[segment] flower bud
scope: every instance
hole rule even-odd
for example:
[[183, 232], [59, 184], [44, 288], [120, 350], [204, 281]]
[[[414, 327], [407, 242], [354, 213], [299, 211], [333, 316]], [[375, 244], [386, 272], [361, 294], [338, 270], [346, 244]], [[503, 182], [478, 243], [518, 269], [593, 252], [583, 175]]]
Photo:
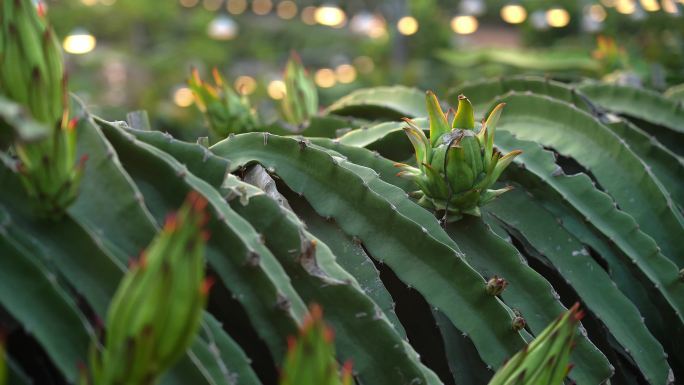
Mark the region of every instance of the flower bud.
[[300, 58], [294, 51], [291, 56], [286, 66], [284, 74], [285, 87], [286, 91], [281, 103], [280, 108], [281, 115], [284, 120], [290, 124], [299, 125], [304, 123], [317, 114], [318, 110], [318, 96], [316, 87], [313, 81], [304, 67]]
[[91, 372], [95, 385], [121, 384], [140, 385], [154, 383], [153, 379], [157, 378], [183, 355], [196, 335], [212, 281], [204, 279], [204, 249], [208, 234], [202, 229], [208, 218], [205, 209], [207, 201], [195, 192], [191, 192], [182, 207], [175, 213], [168, 217], [162, 230], [137, 261], [133, 262], [120, 284], [111, 302], [107, 316], [105, 345], [100, 353], [94, 354], [91, 360]]
[[525, 320], [522, 316], [518, 315], [517, 315], [513, 318], [512, 323], [512, 327], [514, 331], [519, 331], [525, 328], [526, 324]]
[[195, 102], [198, 108], [204, 115], [213, 138], [213, 143], [227, 137], [231, 134], [235, 134], [254, 131], [258, 128], [259, 120], [247, 97], [238, 95], [224, 80], [215, 67], [212, 71], [214, 85], [210, 84], [202, 80], [197, 69], [193, 69], [188, 84], [193, 93]]
[[514, 383], [520, 385], [535, 385], [539, 384], [554, 385], [561, 385], [572, 367], [569, 363], [570, 353], [573, 347], [577, 326], [583, 315], [579, 308], [579, 304], [575, 304], [572, 308], [565, 312], [539, 334], [532, 342], [506, 362], [504, 366], [500, 368], [491, 380], [488, 385], [501, 385]]
[[463, 95], [459, 96], [459, 104], [451, 126], [434, 93], [428, 92], [426, 98], [427, 109], [430, 123], [430, 138], [409, 119], [404, 119], [409, 126], [404, 129], [415, 149], [417, 168], [403, 164], [398, 165], [401, 170], [399, 176], [413, 180], [420, 189], [415, 195], [418, 195], [418, 204], [445, 214], [449, 221], [457, 220], [465, 214], [480, 216], [479, 208], [510, 189], [490, 189], [504, 170], [520, 152], [516, 150], [503, 156], [494, 146], [494, 131], [504, 104], [497, 105], [480, 129], [475, 128], [473, 107], [468, 99]]
[[335, 359], [334, 336], [332, 329], [324, 323], [320, 306], [315, 304], [310, 307], [310, 311], [304, 321], [297, 338], [292, 337], [288, 339], [288, 350], [283, 365], [280, 378], [280, 385], [352, 385], [352, 377], [351, 362], [346, 362], [338, 375], [338, 365]]
[[493, 296], [497, 296], [501, 294], [507, 286], [508, 282], [506, 280], [495, 275], [489, 279], [486, 285], [486, 289], [487, 293]]

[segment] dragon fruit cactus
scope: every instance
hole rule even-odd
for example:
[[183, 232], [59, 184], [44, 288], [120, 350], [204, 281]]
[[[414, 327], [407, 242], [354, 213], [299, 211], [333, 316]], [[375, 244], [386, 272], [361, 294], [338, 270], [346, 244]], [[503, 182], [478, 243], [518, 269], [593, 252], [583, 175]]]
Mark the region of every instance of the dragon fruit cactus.
[[[62, 54], [54, 32], [46, 23], [44, 6], [40, 2], [36, 7], [31, 0], [3, 0], [0, 10], [0, 94], [25, 109], [34, 121], [45, 126], [47, 135], [41, 139], [32, 141], [17, 140], [14, 147], [18, 159], [17, 166], [25, 188], [43, 215], [56, 218], [75, 200], [86, 157], [76, 160], [76, 134], [77, 120], [69, 119], [69, 106]], [[9, 128], [0, 126], [1, 131]]]
[[450, 125], [435, 95], [428, 91], [426, 97], [430, 128], [429, 137], [410, 119], [404, 119], [408, 125], [404, 130], [414, 147], [417, 167], [401, 163], [395, 165], [402, 170], [397, 175], [413, 180], [420, 190], [416, 191], [411, 195], [417, 198], [420, 205], [443, 214], [448, 221], [459, 220], [464, 214], [480, 216], [479, 208], [511, 188], [491, 189], [503, 171], [521, 151], [516, 150], [504, 155], [494, 145], [495, 127], [500, 117], [504, 104], [497, 105], [479, 129], [475, 124], [473, 107], [468, 99], [463, 95], [459, 96], [458, 108]]

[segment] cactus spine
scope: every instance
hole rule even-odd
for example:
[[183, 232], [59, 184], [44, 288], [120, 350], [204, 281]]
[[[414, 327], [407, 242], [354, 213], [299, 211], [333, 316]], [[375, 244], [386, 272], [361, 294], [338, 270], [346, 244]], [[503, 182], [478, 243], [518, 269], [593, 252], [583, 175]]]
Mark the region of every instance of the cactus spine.
[[91, 380], [97, 385], [127, 384], [134, 385], [144, 385], [155, 384], [160, 375], [182, 356], [196, 335], [212, 281], [204, 278], [204, 247], [209, 234], [202, 229], [208, 218], [205, 208], [208, 202], [197, 193], [191, 191], [182, 207], [174, 214], [169, 215], [161, 232], [130, 268], [120, 284], [111, 302], [107, 316], [105, 345], [100, 352], [93, 351], [91, 355]]

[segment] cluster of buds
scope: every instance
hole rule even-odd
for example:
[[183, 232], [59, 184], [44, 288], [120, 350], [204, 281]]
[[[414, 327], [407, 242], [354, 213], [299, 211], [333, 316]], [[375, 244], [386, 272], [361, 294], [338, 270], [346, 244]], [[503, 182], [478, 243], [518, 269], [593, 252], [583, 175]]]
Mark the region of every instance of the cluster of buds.
[[288, 338], [288, 350], [283, 365], [280, 378], [280, 385], [349, 385], [353, 384], [352, 375], [352, 369], [350, 361], [346, 363], [338, 374], [338, 366], [335, 359], [334, 336], [332, 329], [324, 323], [321, 307], [315, 304], [310, 307], [310, 311], [303, 323], [298, 338], [292, 337]]
[[539, 384], [552, 385], [561, 385], [573, 366], [569, 362], [569, 357], [574, 345], [574, 340], [578, 324], [583, 316], [583, 312], [579, 310], [579, 304], [577, 303], [570, 309], [564, 313], [545, 329], [526, 347], [511, 358], [494, 376], [490, 381], [488, 385], [535, 385]]
[[51, 217], [59, 217], [67, 206], [75, 200], [85, 160], [76, 161], [76, 120], [69, 121], [68, 99], [62, 54], [54, 32], [46, 23], [44, 6], [40, 2], [36, 7], [31, 0], [5, 0], [0, 10], [0, 94], [26, 108], [35, 121], [48, 127], [47, 137], [31, 142], [17, 141], [15, 151], [19, 158], [18, 168], [27, 191], [36, 203], [41, 214]]
[[521, 151], [517, 150], [504, 155], [494, 146], [495, 127], [505, 104], [498, 104], [478, 130], [475, 124], [473, 107], [467, 98], [461, 94], [452, 123], [448, 124], [448, 115], [443, 112], [435, 95], [428, 91], [426, 97], [430, 127], [429, 140], [422, 129], [409, 119], [404, 119], [408, 125], [404, 129], [415, 150], [417, 167], [399, 163], [394, 165], [402, 170], [397, 175], [414, 181], [420, 190], [413, 193], [420, 205], [443, 214], [448, 221], [459, 220], [464, 214], [480, 216], [479, 208], [511, 188], [490, 189], [504, 170]]
[[193, 93], [195, 104], [204, 115], [213, 138], [213, 142], [221, 140], [233, 134], [255, 131], [259, 125], [259, 121], [256, 110], [252, 108], [248, 99], [245, 95], [238, 95], [224, 80], [216, 68], [212, 70], [214, 85], [202, 80], [197, 69], [193, 69], [188, 84]]
[[313, 81], [304, 67], [300, 58], [294, 51], [291, 56], [286, 66], [284, 74], [285, 88], [286, 91], [281, 104], [281, 115], [286, 122], [295, 125], [301, 125], [317, 114], [318, 108], [318, 96], [316, 87]]
[[117, 384], [140, 385], [152, 384], [183, 355], [196, 336], [212, 282], [205, 278], [204, 248], [209, 235], [203, 228], [209, 218], [206, 209], [207, 201], [195, 192], [191, 192], [179, 210], [167, 218], [163, 229], [137, 261], [132, 263], [114, 295], [107, 314], [105, 344], [98, 353], [95, 348], [91, 356], [90, 377], [83, 376], [81, 384], [110, 385]]

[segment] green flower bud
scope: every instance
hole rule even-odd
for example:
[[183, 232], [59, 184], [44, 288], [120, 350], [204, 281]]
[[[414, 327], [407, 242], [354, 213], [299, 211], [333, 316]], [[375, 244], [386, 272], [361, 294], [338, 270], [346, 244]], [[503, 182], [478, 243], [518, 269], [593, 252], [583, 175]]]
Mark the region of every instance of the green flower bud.
[[457, 220], [465, 214], [480, 215], [479, 207], [489, 202], [509, 189], [490, 189], [510, 162], [522, 152], [516, 150], [503, 156], [494, 146], [494, 131], [504, 104], [497, 105], [479, 130], [475, 126], [473, 109], [469, 100], [463, 95], [459, 96], [459, 104], [451, 126], [435, 95], [428, 91], [426, 98], [427, 109], [430, 123], [430, 139], [426, 137], [423, 131], [409, 120], [405, 119], [409, 127], [404, 128], [415, 150], [417, 167], [404, 164], [397, 165], [401, 170], [398, 175], [413, 180], [421, 190], [413, 194], [418, 197], [418, 203], [426, 207], [444, 213], [449, 221]]
[[127, 384], [132, 385], [154, 384], [158, 378], [182, 356], [196, 336], [212, 281], [204, 279], [204, 247], [209, 235], [202, 229], [208, 218], [205, 208], [208, 202], [196, 192], [191, 192], [182, 207], [174, 214], [168, 217], [163, 228], [137, 262], [133, 263], [121, 282], [112, 300], [107, 315], [105, 344], [101, 351], [91, 354], [91, 375], [95, 385]]
[[494, 376], [488, 385], [502, 385], [506, 384], [527, 385], [545, 384], [550, 385], [561, 385], [572, 367], [569, 363], [570, 353], [573, 347], [577, 326], [583, 316], [583, 312], [578, 310], [580, 305], [576, 303], [571, 309], [564, 313], [545, 329], [527, 346], [511, 358]]
[[212, 137], [212, 142], [216, 142], [225, 138], [231, 134], [235, 134], [254, 131], [258, 129], [259, 121], [256, 110], [252, 108], [247, 97], [238, 95], [223, 79], [215, 67], [212, 71], [214, 85], [209, 84], [201, 79], [197, 69], [193, 69], [188, 84], [193, 93], [195, 104], [204, 115]]
[[318, 96], [316, 87], [313, 81], [304, 67], [300, 58], [294, 51], [291, 56], [286, 66], [284, 74], [284, 79], [286, 91], [280, 106], [281, 117], [287, 122], [294, 125], [299, 125], [304, 123], [317, 114], [318, 110]]
[[[0, 13], [0, 93], [27, 109], [33, 119], [46, 127], [47, 137], [37, 137], [28, 141], [20, 136], [15, 144], [15, 151], [19, 159], [17, 167], [26, 190], [32, 198], [40, 214], [52, 218], [59, 218], [67, 207], [75, 200], [86, 157], [76, 161], [76, 134], [77, 120], [69, 120], [69, 116], [63, 60], [57, 39], [45, 21], [45, 11], [41, 2], [36, 8], [30, 0], [4, 0]], [[12, 131], [19, 131], [16, 126]]]
[[298, 338], [288, 337], [288, 350], [283, 365], [280, 378], [280, 385], [352, 385], [351, 361], [346, 363], [338, 375], [338, 365], [335, 359], [334, 336], [332, 329], [324, 323], [321, 307], [315, 304], [310, 307], [310, 311], [302, 324]]

